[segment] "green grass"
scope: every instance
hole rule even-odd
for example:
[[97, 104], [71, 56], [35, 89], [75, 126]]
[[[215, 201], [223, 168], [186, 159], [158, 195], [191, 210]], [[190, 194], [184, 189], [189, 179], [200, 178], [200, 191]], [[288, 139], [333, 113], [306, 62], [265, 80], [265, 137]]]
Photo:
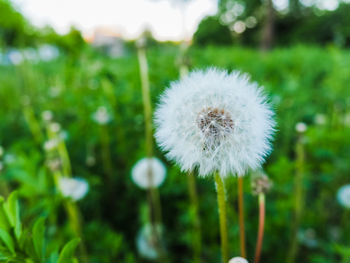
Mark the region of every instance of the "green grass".
[[[23, 225], [31, 225], [41, 215], [53, 220], [47, 220], [47, 234], [52, 247], [72, 238], [62, 205], [56, 198], [51, 175], [45, 165], [45, 153], [39, 136], [45, 137], [44, 125], [40, 118], [42, 110], [52, 110], [55, 119], [68, 134], [66, 141], [74, 175], [86, 178], [90, 184], [90, 191], [86, 198], [78, 203], [84, 218], [84, 237], [92, 262], [145, 262], [136, 255], [135, 238], [145, 219], [145, 192], [136, 187], [130, 179], [130, 171], [133, 164], [145, 155], [144, 140], [143, 111], [138, 64], [136, 55], [132, 50], [127, 56], [119, 59], [111, 59], [89, 52], [84, 53], [80, 59], [72, 61], [64, 57], [52, 62], [0, 68], [0, 142], [6, 153], [15, 156], [14, 162], [5, 164], [4, 170], [1, 176], [11, 189], [18, 189]], [[250, 74], [252, 79], [265, 87], [275, 108], [278, 127], [273, 151], [264, 168], [275, 184], [266, 198], [266, 229], [261, 262], [285, 262], [292, 230], [293, 216], [295, 161], [295, 145], [298, 137], [294, 127], [297, 122], [305, 122], [308, 126], [305, 138], [306, 164], [303, 184], [305, 191], [305, 209], [299, 231], [301, 237], [304, 232], [315, 232], [316, 246], [310, 246], [307, 239], [300, 239], [297, 262], [317, 263], [340, 262], [350, 250], [349, 216], [336, 200], [337, 189], [342, 185], [349, 182], [350, 158], [350, 52], [330, 47], [326, 48], [298, 46], [265, 53], [237, 47], [228, 48], [210, 47], [203, 49], [191, 48], [188, 53], [192, 69], [215, 66], [229, 70], [239, 70]], [[160, 191], [165, 229], [165, 236], [170, 262], [190, 262], [192, 257], [191, 243], [193, 233], [186, 179], [173, 164], [168, 163], [168, 176]], [[202, 223], [203, 249], [203, 262], [219, 262], [220, 256], [218, 214], [213, 179], [196, 179], [199, 193], [199, 211]], [[148, 51], [152, 101], [155, 106], [162, 91], [174, 80], [178, 79], [178, 53], [176, 48], [157, 47]], [[100, 105], [106, 106], [113, 115], [113, 120], [107, 127], [110, 138], [110, 147], [114, 173], [112, 183], [106, 183], [107, 177], [102, 165], [102, 152], [99, 126], [92, 119], [92, 115]], [[230, 256], [238, 256], [239, 250], [236, 179], [232, 178], [227, 181], [229, 240]], [[245, 182], [247, 251], [251, 262], [254, 255], [258, 220], [257, 199], [250, 194], [249, 177]], [[41, 128], [42, 135], [34, 136], [25, 117], [29, 106], [32, 111]], [[86, 156], [92, 153], [96, 158], [96, 165], [90, 167], [86, 165]], [[315, 123], [316, 114], [324, 114], [327, 122], [322, 126]], [[161, 152], [156, 148], [156, 156], [166, 162]], [[31, 102], [28, 106], [23, 106], [23, 100]], [[54, 90], [59, 90], [59, 95], [53, 96]]]

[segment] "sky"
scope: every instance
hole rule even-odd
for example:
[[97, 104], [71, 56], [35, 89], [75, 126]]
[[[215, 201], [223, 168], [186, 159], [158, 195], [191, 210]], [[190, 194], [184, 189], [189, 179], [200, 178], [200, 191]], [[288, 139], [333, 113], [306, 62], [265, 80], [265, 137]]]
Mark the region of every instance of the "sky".
[[[176, 4], [181, 0], [12, 0], [20, 11], [35, 25], [41, 27], [41, 26], [50, 25], [58, 32], [62, 34], [68, 32], [70, 27], [73, 25], [82, 31], [85, 36], [89, 36], [95, 28], [103, 26], [115, 29], [118, 32], [124, 37], [130, 39], [137, 38], [142, 31], [146, 28], [151, 29], [155, 38], [159, 40], [179, 40], [185, 38], [189, 38], [195, 31], [202, 18], [208, 15], [216, 14], [217, 8], [217, 0], [194, 0], [188, 1], [186, 5]], [[184, 12], [180, 11], [184, 8]]]

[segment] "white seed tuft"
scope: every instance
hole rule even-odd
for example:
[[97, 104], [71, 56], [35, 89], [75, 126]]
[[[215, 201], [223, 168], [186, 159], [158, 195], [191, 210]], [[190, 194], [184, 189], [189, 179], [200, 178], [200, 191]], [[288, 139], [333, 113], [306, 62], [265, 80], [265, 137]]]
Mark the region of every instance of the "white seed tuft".
[[163, 150], [167, 152], [167, 157], [177, 163], [183, 171], [193, 171], [197, 166], [200, 175], [205, 176], [217, 171], [223, 176], [233, 173], [239, 175], [244, 175], [248, 169], [258, 169], [271, 150], [271, 141], [275, 123], [273, 119], [274, 114], [263, 93], [262, 88], [250, 80], [248, 76], [236, 71], [229, 74], [225, 71], [211, 68], [204, 71], [195, 71], [179, 81], [171, 83], [169, 87], [165, 92], [155, 113], [156, 132], [155, 136], [158, 143]]

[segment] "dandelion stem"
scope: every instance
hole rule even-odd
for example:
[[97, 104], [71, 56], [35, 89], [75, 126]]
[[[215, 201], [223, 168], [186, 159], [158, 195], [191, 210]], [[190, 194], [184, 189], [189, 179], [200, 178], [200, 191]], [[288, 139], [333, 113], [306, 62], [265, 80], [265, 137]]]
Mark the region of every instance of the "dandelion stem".
[[215, 178], [216, 185], [217, 191], [217, 196], [219, 212], [220, 229], [221, 241], [221, 247], [222, 261], [223, 263], [227, 263], [228, 261], [228, 242], [227, 227], [226, 208], [225, 197], [225, 193], [224, 184], [222, 179], [218, 173], [216, 173]]
[[261, 252], [262, 248], [264, 231], [265, 217], [265, 195], [264, 193], [260, 193], [259, 196], [259, 221], [258, 236], [257, 240], [255, 256], [254, 263], [259, 263], [260, 259]]
[[245, 235], [244, 216], [244, 208], [243, 189], [243, 176], [239, 176], [241, 177], [238, 177], [238, 202], [239, 214], [239, 218], [240, 238], [240, 246], [241, 256], [244, 258], [246, 258], [245, 239]]
[[[81, 240], [83, 240], [82, 234], [82, 230], [81, 225], [82, 227], [82, 221], [80, 213], [78, 208], [75, 203], [72, 202], [68, 200], [64, 203], [66, 210], [70, 219], [71, 226], [76, 236], [81, 238]], [[82, 263], [88, 263], [89, 261], [85, 245], [83, 241], [82, 241], [81, 241], [79, 246], [81, 258]]]
[[188, 174], [188, 188], [190, 197], [191, 207], [190, 211], [192, 216], [193, 216], [194, 232], [194, 238], [193, 243], [194, 255], [193, 261], [197, 263], [201, 262], [201, 246], [202, 248], [201, 239], [201, 224], [199, 214], [198, 196], [196, 186], [194, 173], [190, 172]]
[[[139, 47], [137, 51], [140, 69], [141, 85], [144, 110], [145, 127], [145, 131], [146, 151], [147, 158], [153, 158], [153, 140], [152, 117], [152, 110], [150, 94], [150, 90], [147, 61], [146, 52], [144, 47]], [[161, 210], [161, 205], [160, 200], [159, 193], [157, 189], [151, 186], [148, 190], [148, 194], [149, 212], [150, 216], [153, 239], [155, 243], [156, 248], [160, 257], [160, 262], [166, 262], [165, 254], [161, 242], [161, 233], [158, 233], [156, 223], [157, 223], [161, 226], [162, 221]], [[148, 180], [153, 181], [152, 169], [149, 169], [148, 176]]]
[[303, 142], [303, 137], [301, 134], [296, 145], [296, 165], [295, 188], [295, 193], [294, 214], [294, 218], [293, 222], [292, 231], [291, 241], [288, 254], [287, 253], [287, 258], [286, 263], [294, 263], [298, 250], [297, 235], [303, 211], [304, 203], [304, 191], [303, 187], [304, 173], [304, 166], [305, 156]]
[[150, 95], [150, 91], [148, 73], [148, 68], [146, 55], [145, 50], [144, 48], [138, 48], [138, 56], [140, 68], [141, 85], [142, 89], [142, 95], [144, 108], [145, 128], [146, 150], [147, 157], [150, 158], [153, 156], [153, 150], [152, 127], [152, 109]]

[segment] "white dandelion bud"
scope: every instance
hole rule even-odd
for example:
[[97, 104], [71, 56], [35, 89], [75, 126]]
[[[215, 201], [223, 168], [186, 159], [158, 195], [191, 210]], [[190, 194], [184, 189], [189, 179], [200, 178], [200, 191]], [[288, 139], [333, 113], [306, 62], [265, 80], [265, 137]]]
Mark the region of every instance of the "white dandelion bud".
[[104, 125], [110, 122], [111, 118], [106, 107], [102, 106], [100, 106], [95, 113], [93, 113], [92, 117], [95, 122], [101, 125]]
[[155, 187], [159, 187], [164, 181], [166, 176], [166, 169], [164, 165], [159, 159], [155, 158], [144, 158], [140, 160], [134, 165], [134, 166], [131, 173], [133, 182], [141, 188], [146, 189], [151, 187], [151, 186]]
[[[143, 258], [150, 260], [154, 260], [158, 258], [159, 254], [157, 249], [156, 242], [154, 239], [152, 228], [151, 224], [146, 224], [139, 232], [136, 240], [136, 244], [138, 252]], [[162, 236], [162, 229], [161, 225], [158, 224], [155, 226], [155, 230], [158, 236]]]
[[265, 171], [259, 170], [252, 174], [251, 181], [251, 186], [253, 195], [257, 195], [257, 196], [262, 193], [265, 194], [270, 190], [272, 186], [272, 182], [264, 172]]
[[75, 178], [61, 177], [59, 180], [59, 188], [63, 196], [69, 198], [74, 199], [72, 200], [77, 201], [83, 198], [87, 193], [89, 189], [89, 186], [86, 180], [81, 178]]
[[173, 82], [163, 95], [155, 114], [155, 121], [157, 128], [155, 136], [158, 143], [163, 150], [167, 152], [167, 157], [179, 164], [183, 171], [194, 170], [197, 166], [200, 175], [205, 176], [217, 171], [223, 177], [231, 173], [243, 176], [249, 168], [254, 169], [260, 167], [265, 158], [271, 151], [271, 140], [274, 129], [273, 113], [261, 88], [255, 83], [250, 81], [248, 76], [237, 71], [230, 73], [213, 68], [204, 71], [196, 71], [177, 82]]
[[245, 258], [239, 257], [235, 257], [233, 258], [228, 262], [231, 263], [249, 263]]
[[307, 128], [307, 125], [305, 123], [301, 122], [300, 122], [296, 124], [295, 128], [297, 132], [302, 133], [306, 132]]
[[340, 204], [341, 205], [346, 208], [350, 208], [350, 183], [339, 188], [338, 192], [337, 193], [337, 199]]
[[51, 111], [47, 110], [45, 111], [43, 111], [41, 115], [42, 119], [46, 122], [48, 122], [52, 121], [53, 117], [53, 113]]

